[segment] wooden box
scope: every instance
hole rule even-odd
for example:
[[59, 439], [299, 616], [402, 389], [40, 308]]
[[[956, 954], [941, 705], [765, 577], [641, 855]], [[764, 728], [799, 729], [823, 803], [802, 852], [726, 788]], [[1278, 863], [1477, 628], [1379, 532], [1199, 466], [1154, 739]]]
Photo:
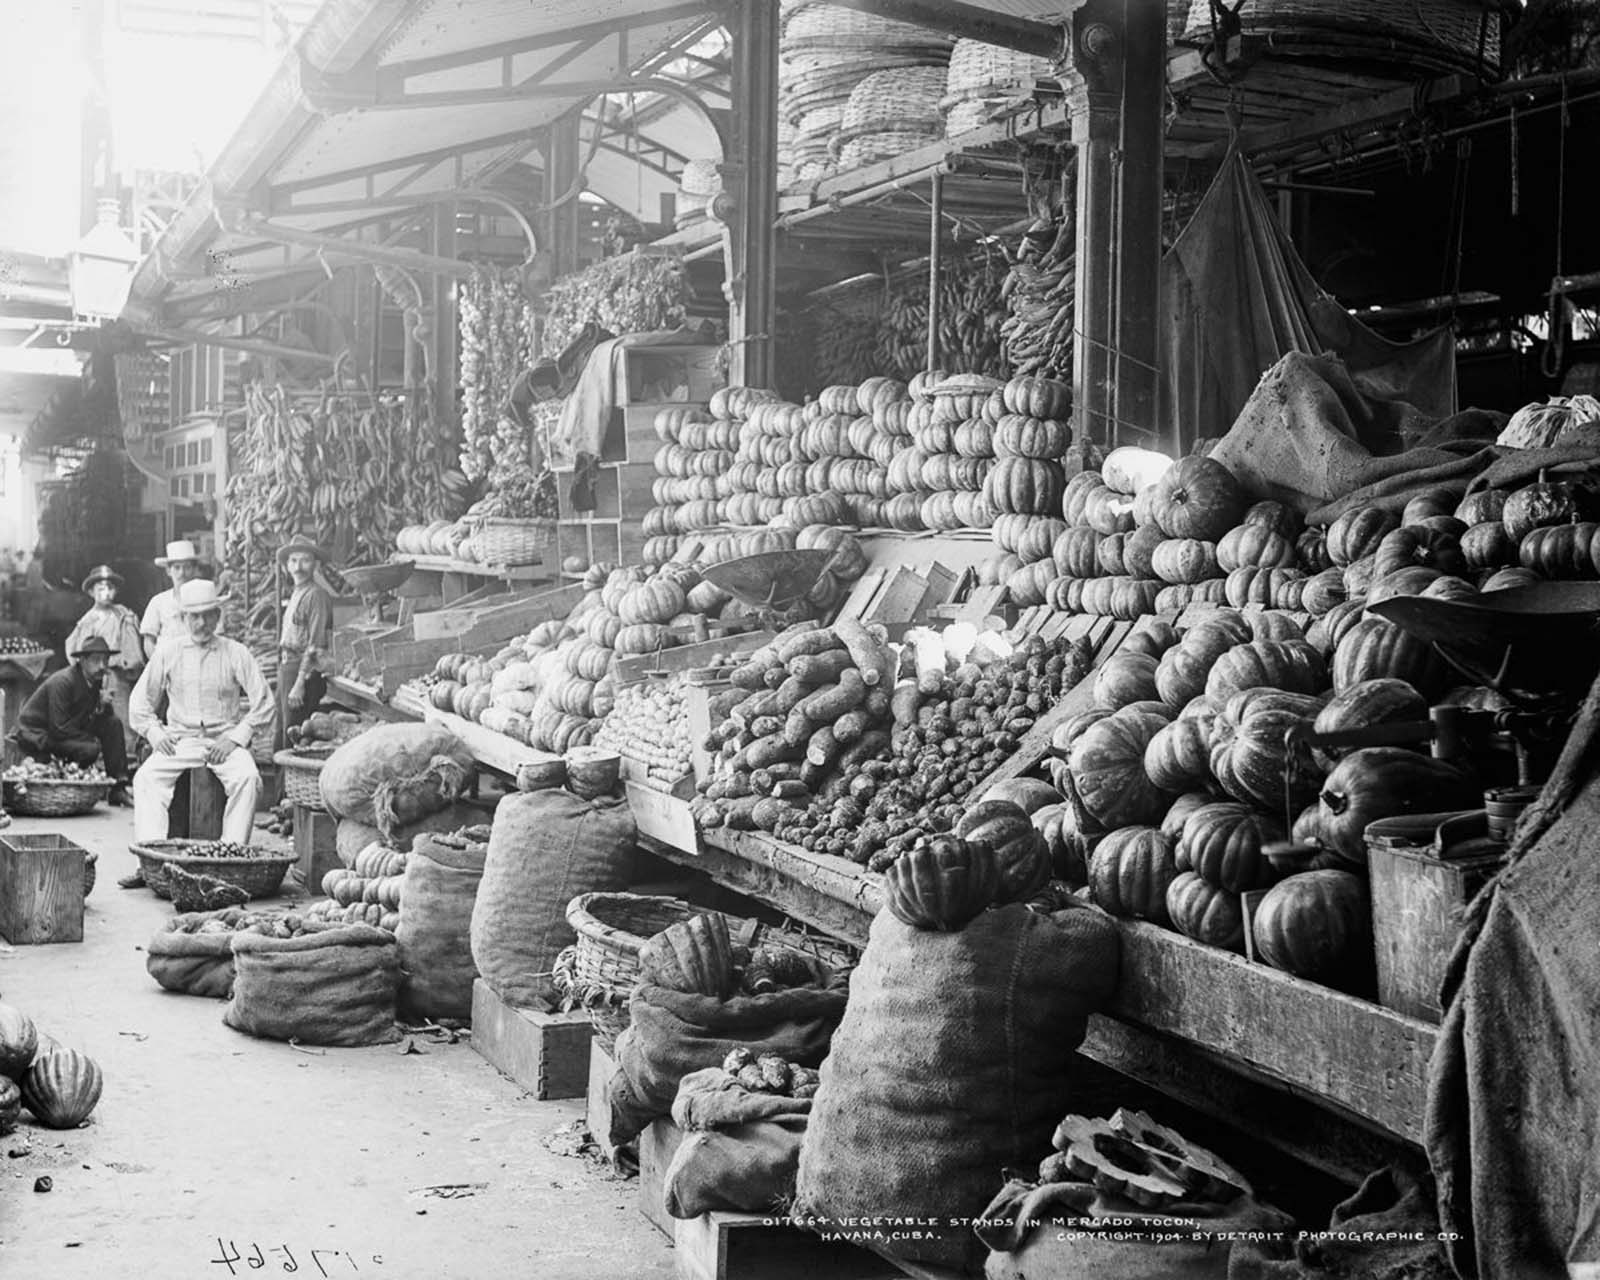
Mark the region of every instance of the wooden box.
[[676, 1280], [810, 1280], [814, 1277], [826, 1277], [830, 1280], [899, 1280], [906, 1274], [958, 1278], [959, 1272], [930, 1268], [904, 1269], [862, 1248], [840, 1241], [824, 1240], [776, 1217], [716, 1211], [689, 1220], [674, 1220], [674, 1259]]
[[472, 1045], [491, 1065], [541, 1101], [586, 1096], [590, 1061], [589, 1048], [592, 1032], [586, 1013], [550, 1013], [513, 1007], [500, 998], [480, 977], [473, 984]]
[[0, 934], [11, 945], [81, 942], [83, 938], [85, 854], [81, 847], [59, 834], [0, 834]]
[[1501, 851], [1459, 860], [1441, 860], [1427, 847], [1384, 846], [1368, 841], [1368, 853], [1379, 1004], [1437, 1025], [1443, 1016], [1438, 993], [1449, 957], [1459, 935], [1464, 907], [1504, 862]]
[[616, 1069], [614, 1059], [601, 1046], [598, 1040], [591, 1039], [589, 1050], [589, 1071], [586, 1101], [586, 1123], [591, 1137], [606, 1159], [615, 1161], [617, 1148], [610, 1139], [612, 1112], [609, 1097], [609, 1083]]
[[676, 1221], [666, 1212], [664, 1200], [665, 1173], [685, 1135], [671, 1119], [658, 1119], [650, 1124], [638, 1137], [640, 1210], [649, 1221], [668, 1238], [674, 1238]]
[[306, 889], [313, 896], [320, 896], [322, 880], [327, 871], [343, 866], [337, 854], [337, 820], [332, 814], [296, 804], [293, 808], [293, 845], [297, 860], [295, 869]]

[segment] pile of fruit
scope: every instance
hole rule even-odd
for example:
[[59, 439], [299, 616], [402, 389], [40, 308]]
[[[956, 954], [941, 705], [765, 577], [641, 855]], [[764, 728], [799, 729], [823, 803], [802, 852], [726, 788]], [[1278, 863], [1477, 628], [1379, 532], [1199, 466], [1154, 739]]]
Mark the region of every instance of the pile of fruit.
[[756, 1054], [747, 1048], [742, 1047], [729, 1051], [720, 1069], [748, 1091], [805, 1099], [816, 1096], [820, 1081], [819, 1071], [792, 1063], [777, 1054]]
[[186, 859], [251, 860], [277, 856], [272, 851], [259, 847], [224, 841], [205, 841], [201, 842], [185, 842], [176, 852]]
[[302, 917], [296, 914], [273, 911], [247, 911], [240, 907], [231, 907], [215, 912], [188, 913], [174, 917], [169, 926], [171, 931], [195, 935], [212, 935], [247, 931], [283, 938], [298, 936], [302, 931]]
[[1072, 370], [1075, 291], [1075, 220], [1062, 214], [1055, 221], [1041, 220], [1024, 235], [1016, 262], [1011, 266], [1001, 292], [1010, 314], [1001, 327], [1005, 358], [1016, 375], [1041, 374], [1056, 378], [1069, 378]]
[[529, 441], [526, 432], [501, 411], [519, 374], [532, 363], [533, 311], [523, 292], [520, 274], [479, 263], [459, 288], [458, 319], [463, 437], [460, 466], [468, 478], [495, 486], [531, 476]]
[[6, 636], [0, 638], [0, 657], [15, 656], [29, 656], [46, 651], [46, 647], [38, 642], [25, 636]]
[[301, 754], [310, 754], [325, 750], [358, 736], [377, 723], [375, 718], [356, 713], [340, 711], [316, 711], [299, 724], [288, 729], [285, 736], [290, 745], [300, 748]]
[[30, 782], [77, 782], [110, 783], [111, 780], [99, 763], [86, 766], [55, 758], [48, 761], [26, 758], [6, 768], [0, 777], [7, 783], [24, 785]]
[[379, 843], [373, 843], [358, 853], [351, 867], [335, 867], [325, 875], [320, 888], [327, 900], [314, 905], [307, 914], [309, 919], [370, 924], [393, 932], [398, 925], [407, 855]]
[[685, 701], [686, 681], [680, 675], [664, 679], [648, 679], [617, 689], [612, 709], [594, 740], [597, 746], [608, 747], [648, 767], [647, 785], [666, 791], [689, 772], [691, 745]]

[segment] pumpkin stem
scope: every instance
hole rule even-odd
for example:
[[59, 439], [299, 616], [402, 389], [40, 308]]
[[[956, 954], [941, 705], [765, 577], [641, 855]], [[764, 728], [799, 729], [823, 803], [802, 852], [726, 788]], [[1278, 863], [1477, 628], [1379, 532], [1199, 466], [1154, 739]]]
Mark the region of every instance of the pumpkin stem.
[[1319, 799], [1333, 814], [1343, 814], [1348, 808], [1349, 802], [1347, 796], [1325, 790], [1320, 793]]

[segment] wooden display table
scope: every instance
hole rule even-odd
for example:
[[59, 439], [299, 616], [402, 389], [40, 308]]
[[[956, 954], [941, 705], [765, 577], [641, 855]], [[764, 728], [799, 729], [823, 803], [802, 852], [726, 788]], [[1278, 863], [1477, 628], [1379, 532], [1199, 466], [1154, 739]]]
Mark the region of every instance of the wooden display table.
[[538, 583], [554, 584], [556, 571], [541, 564], [519, 566], [489, 565], [442, 556], [415, 555], [403, 557], [414, 562], [413, 580], [419, 575], [427, 575], [426, 581], [447, 606], [477, 591], [485, 579], [497, 580], [512, 588]]
[[[1357, 1180], [1402, 1148], [1422, 1145], [1427, 1072], [1437, 1029], [1423, 1022], [1141, 922], [1117, 921], [1123, 942], [1119, 989], [1106, 1015], [1093, 1017], [1082, 1053], [1219, 1120], [1248, 1126], [1252, 1136], [1336, 1177]], [[759, 833], [721, 830], [702, 834], [697, 852], [645, 838], [649, 850], [849, 943], [865, 945], [872, 917], [882, 904], [882, 878], [844, 859], [816, 854]]]

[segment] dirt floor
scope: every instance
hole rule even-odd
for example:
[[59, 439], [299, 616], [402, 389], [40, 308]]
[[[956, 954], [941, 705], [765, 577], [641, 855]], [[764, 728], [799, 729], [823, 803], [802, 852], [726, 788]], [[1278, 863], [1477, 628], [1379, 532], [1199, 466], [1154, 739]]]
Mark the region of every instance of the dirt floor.
[[[66, 820], [12, 819], [14, 832], [56, 831], [99, 853], [98, 880], [86, 904], [84, 943], [0, 948], [0, 998], [32, 1015], [41, 1031], [96, 1058], [106, 1075], [102, 1102], [86, 1128], [60, 1133], [24, 1123], [0, 1142], [0, 1276], [8, 1280], [185, 1280], [232, 1275], [366, 1276], [426, 1280], [577, 1280], [672, 1276], [673, 1250], [637, 1210], [637, 1180], [624, 1181], [595, 1157], [580, 1153], [583, 1101], [537, 1102], [483, 1061], [466, 1042], [349, 1050], [306, 1051], [236, 1033], [220, 1022], [222, 1003], [164, 993], [146, 973], [143, 947], [172, 909], [145, 890], [120, 890], [114, 882], [137, 866], [127, 849], [132, 815], [102, 808], [89, 817]], [[53, 1180], [48, 1194], [34, 1190], [40, 1176]]]

